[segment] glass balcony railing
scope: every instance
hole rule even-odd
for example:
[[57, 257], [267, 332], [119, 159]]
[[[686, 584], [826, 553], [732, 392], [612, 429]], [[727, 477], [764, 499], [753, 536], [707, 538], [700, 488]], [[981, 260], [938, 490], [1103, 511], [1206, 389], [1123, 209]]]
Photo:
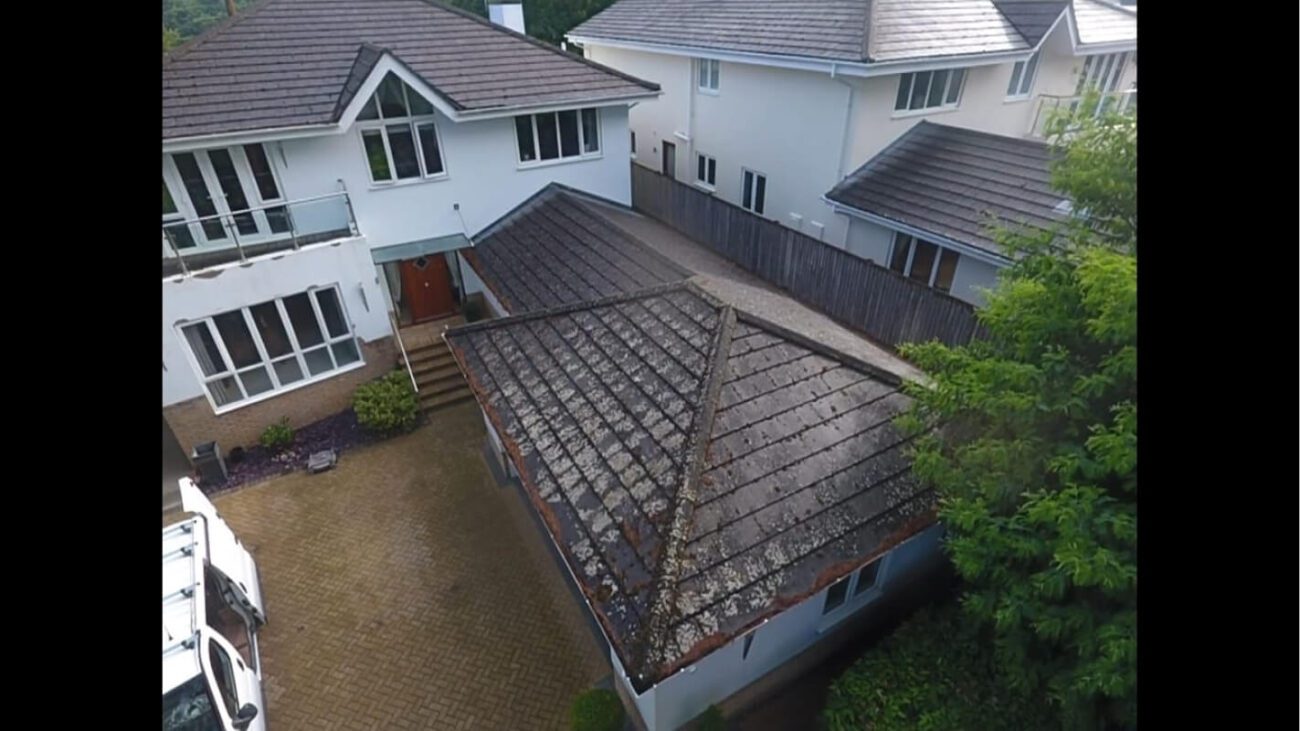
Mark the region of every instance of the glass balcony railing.
[[246, 260], [252, 257], [359, 234], [350, 198], [345, 190], [320, 196], [273, 203], [259, 207], [191, 219], [165, 216], [162, 223], [163, 241], [163, 277], [186, 274], [221, 264]]
[[1137, 88], [1127, 90], [1088, 95], [1068, 96], [1040, 95], [1029, 132], [1030, 136], [1041, 138], [1046, 137], [1048, 122], [1058, 111], [1074, 113], [1083, 108], [1084, 113], [1097, 117], [1101, 117], [1111, 112], [1125, 115], [1136, 114], [1137, 108]]

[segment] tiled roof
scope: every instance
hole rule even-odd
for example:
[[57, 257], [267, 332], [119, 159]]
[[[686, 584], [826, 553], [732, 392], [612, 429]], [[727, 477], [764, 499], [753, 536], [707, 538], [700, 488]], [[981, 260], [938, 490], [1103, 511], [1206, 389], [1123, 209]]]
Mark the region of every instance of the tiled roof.
[[653, 94], [659, 86], [607, 68], [500, 27], [467, 12], [423, 0], [264, 0], [164, 57], [163, 72], [163, 139], [334, 122], [380, 54], [387, 50], [440, 93], [455, 109], [478, 112], [523, 105], [595, 101]]
[[465, 257], [502, 305], [512, 314], [516, 314], [638, 291], [655, 285], [683, 280], [690, 274], [589, 209], [585, 196], [553, 183], [487, 228]]
[[829, 200], [1003, 256], [988, 227], [995, 221], [1008, 225], [1026, 225], [1043, 230], [1068, 217], [1064, 196], [1050, 187], [1051, 147], [1037, 140], [1003, 136], [921, 121], [826, 193]]
[[997, 9], [1012, 23], [1029, 44], [1037, 45], [1060, 16], [1069, 0], [992, 0]]
[[466, 326], [447, 332], [447, 341], [518, 471], [527, 495], [544, 520], [629, 673], [640, 687], [648, 686], [852, 571], [933, 522], [933, 494], [911, 476], [903, 437], [891, 421], [910, 405], [896, 379], [781, 328], [719, 303], [690, 284], [674, 284], [623, 296]]
[[1122, 7], [1117, 4], [1096, 0], [1072, 0], [1073, 14], [1079, 44], [1101, 44], [1137, 42], [1137, 7]]
[[[1022, 34], [1035, 32], [1042, 20], [1026, 7], [1003, 13], [999, 0], [621, 0], [572, 30], [570, 36], [776, 55], [800, 56], [818, 59], [861, 62], [890, 61], [958, 55], [1027, 50], [1036, 42]], [[1064, 1], [1055, 3], [1058, 15]]]

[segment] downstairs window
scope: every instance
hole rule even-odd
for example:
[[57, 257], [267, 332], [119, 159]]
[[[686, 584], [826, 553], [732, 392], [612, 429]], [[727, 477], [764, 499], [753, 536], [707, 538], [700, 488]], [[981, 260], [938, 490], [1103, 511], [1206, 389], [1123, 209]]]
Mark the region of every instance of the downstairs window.
[[955, 252], [903, 233], [896, 232], [889, 261], [889, 268], [914, 280], [946, 293], [950, 291], [960, 255]]

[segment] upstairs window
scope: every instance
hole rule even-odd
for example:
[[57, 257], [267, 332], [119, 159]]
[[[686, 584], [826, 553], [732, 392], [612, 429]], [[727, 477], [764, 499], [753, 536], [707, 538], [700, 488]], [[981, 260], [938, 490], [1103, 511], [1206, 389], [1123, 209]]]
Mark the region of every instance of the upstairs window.
[[717, 94], [719, 87], [720, 61], [713, 59], [697, 59], [697, 89], [702, 92]]
[[405, 180], [436, 177], [445, 173], [433, 108], [429, 101], [412, 89], [394, 74], [389, 73], [358, 115], [357, 120], [372, 182], [379, 184]]
[[1026, 61], [1016, 62], [1013, 68], [1007, 91], [1007, 99], [1024, 99], [1030, 96], [1035, 78], [1040, 52], [1036, 52]]
[[1075, 95], [1082, 95], [1089, 88], [1104, 92], [1112, 92], [1117, 90], [1125, 69], [1129, 56], [1127, 52], [1113, 54], [1093, 55], [1085, 57], [1084, 64], [1077, 81]]
[[702, 154], [697, 154], [697, 183], [708, 188], [714, 188], [716, 184], [716, 158]]
[[515, 123], [520, 163], [530, 163], [562, 159], [593, 157], [600, 154], [599, 122], [598, 110], [594, 108], [516, 116]]
[[958, 104], [966, 73], [965, 69], [944, 69], [940, 70], [901, 74], [895, 105], [895, 112], [932, 109], [955, 108]]
[[960, 254], [906, 234], [896, 233], [890, 258], [889, 268], [916, 281], [944, 292], [950, 292]]

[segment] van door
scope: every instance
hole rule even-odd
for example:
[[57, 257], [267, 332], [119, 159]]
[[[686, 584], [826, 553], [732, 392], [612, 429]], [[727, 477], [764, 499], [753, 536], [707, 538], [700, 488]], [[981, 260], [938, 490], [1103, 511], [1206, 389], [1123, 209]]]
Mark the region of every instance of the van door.
[[258, 710], [245, 731], [263, 731], [266, 727], [265, 706], [259, 677], [245, 664], [233, 646], [217, 633], [203, 631], [204, 650], [200, 657], [225, 728], [234, 729], [234, 720], [243, 706], [251, 705]]
[[229, 578], [231, 587], [237, 594], [240, 601], [259, 623], [265, 623], [266, 617], [257, 569], [254, 560], [229, 527], [218, 515], [214, 506], [193, 483], [190, 478], [182, 478], [179, 485], [182, 507], [186, 511], [200, 515], [204, 518], [208, 545], [208, 560], [211, 566]]

